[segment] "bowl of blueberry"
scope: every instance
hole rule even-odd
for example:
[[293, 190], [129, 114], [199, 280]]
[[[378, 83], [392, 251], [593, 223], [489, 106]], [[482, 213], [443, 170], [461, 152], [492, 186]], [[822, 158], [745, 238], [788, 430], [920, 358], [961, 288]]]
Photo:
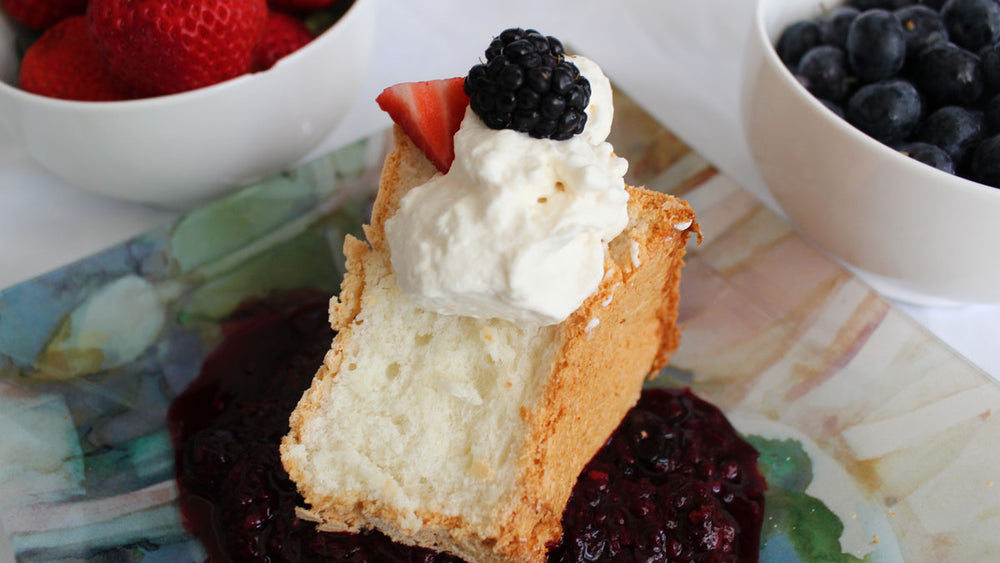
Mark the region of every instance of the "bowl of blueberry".
[[875, 289], [892, 298], [920, 304], [1000, 303], [1000, 260], [991, 247], [1000, 239], [1000, 2], [993, 0], [852, 0], [837, 5], [813, 0], [759, 0], [746, 55], [742, 99], [743, 125], [752, 156], [771, 194], [801, 232], [863, 276]]

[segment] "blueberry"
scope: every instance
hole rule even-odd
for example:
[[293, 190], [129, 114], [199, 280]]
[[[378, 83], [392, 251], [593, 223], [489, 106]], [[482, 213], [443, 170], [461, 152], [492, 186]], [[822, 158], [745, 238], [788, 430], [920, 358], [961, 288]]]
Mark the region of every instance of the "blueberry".
[[903, 79], [890, 79], [861, 87], [848, 101], [846, 114], [849, 122], [860, 130], [879, 141], [888, 144], [896, 143], [908, 137], [915, 128], [921, 116], [922, 105], [919, 93], [913, 85]]
[[971, 175], [973, 180], [994, 187], [1000, 187], [1000, 135], [994, 135], [983, 140], [975, 150], [973, 154], [971, 165]]
[[932, 47], [920, 55], [919, 62], [915, 75], [915, 83], [933, 106], [954, 105], [972, 106], [981, 98], [984, 90], [984, 80], [978, 56], [953, 44], [949, 43]]
[[986, 104], [984, 110], [984, 117], [985, 123], [988, 133], [993, 134], [1000, 133], [1000, 92], [991, 98]]
[[873, 82], [892, 77], [903, 67], [906, 55], [906, 41], [902, 24], [890, 12], [879, 9], [864, 12], [856, 18], [849, 28], [847, 39], [847, 52], [848, 60], [858, 78], [865, 83]]
[[915, 4], [926, 6], [936, 11], [940, 11], [944, 4], [945, 4], [946, 0], [918, 0]]
[[796, 73], [803, 85], [816, 97], [838, 101], [846, 95], [849, 86], [845, 55], [841, 49], [828, 45], [822, 45], [809, 50], [801, 59]]
[[982, 47], [1000, 39], [1000, 4], [995, 0], [948, 0], [941, 9], [941, 15], [950, 35], [951, 41], [962, 47], [971, 51], [976, 51]]
[[818, 99], [822, 104], [835, 114], [842, 119], [846, 119], [845, 113], [842, 107], [836, 103], [829, 100], [823, 99]]
[[860, 13], [859, 9], [849, 6], [841, 6], [834, 9], [820, 18], [818, 22], [821, 34], [821, 39], [823, 44], [835, 46], [841, 49], [846, 49], [847, 34], [850, 26]]
[[863, 12], [864, 11], [875, 9], [894, 10], [909, 5], [914, 4], [916, 0], [849, 0], [848, 4]]
[[984, 135], [984, 118], [982, 113], [973, 111], [957, 106], [945, 106], [935, 111], [926, 117], [921, 125], [917, 136], [917, 140], [938, 146], [947, 153], [956, 166], [960, 164], [969, 148], [979, 141]]
[[986, 86], [991, 92], [995, 93], [1000, 92], [1000, 41], [986, 46], [981, 49], [978, 54], [980, 58], [980, 67], [982, 70]]
[[948, 32], [940, 15], [937, 11], [922, 5], [913, 5], [896, 10], [894, 14], [903, 27], [907, 51], [907, 65], [913, 65], [919, 53], [931, 46], [948, 42]]
[[777, 43], [776, 50], [780, 58], [789, 69], [794, 69], [802, 57], [807, 51], [821, 43], [821, 36], [818, 24], [812, 21], [804, 21], [794, 23], [783, 31]]
[[950, 174], [955, 174], [955, 168], [951, 159], [943, 149], [932, 144], [921, 142], [915, 142], [902, 145], [897, 149], [901, 153], [923, 163], [939, 169]]

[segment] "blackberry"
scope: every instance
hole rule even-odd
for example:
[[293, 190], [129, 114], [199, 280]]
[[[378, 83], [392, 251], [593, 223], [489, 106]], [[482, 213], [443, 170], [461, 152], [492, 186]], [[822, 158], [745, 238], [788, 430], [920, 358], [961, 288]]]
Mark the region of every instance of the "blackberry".
[[485, 52], [486, 62], [472, 67], [465, 79], [464, 88], [471, 101], [472, 110], [492, 129], [511, 129], [529, 134], [533, 137], [564, 140], [582, 132], [587, 120], [585, 109], [589, 104], [591, 89], [589, 82], [572, 62], [565, 59], [563, 47], [559, 40], [530, 29], [511, 28], [504, 31], [493, 40]]

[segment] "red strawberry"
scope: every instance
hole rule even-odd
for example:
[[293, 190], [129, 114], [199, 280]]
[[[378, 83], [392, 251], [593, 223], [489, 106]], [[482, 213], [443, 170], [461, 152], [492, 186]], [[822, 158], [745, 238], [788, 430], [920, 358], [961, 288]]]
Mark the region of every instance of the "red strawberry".
[[249, 72], [252, 53], [262, 35], [267, 15], [266, 0], [90, 0], [87, 13], [89, 28], [99, 55], [105, 60], [111, 72], [123, 82], [142, 94], [151, 96], [175, 93], [211, 85]]
[[464, 77], [398, 84], [385, 89], [375, 100], [406, 133], [440, 171], [447, 172], [454, 159], [454, 135], [458, 130], [470, 100], [463, 90]]
[[26, 52], [23, 58], [19, 75], [19, 86], [26, 91], [45, 96], [65, 99], [85, 101], [104, 101], [123, 100], [129, 97], [107, 70], [98, 56], [88, 35], [86, 18], [81, 15], [65, 19], [47, 30]]
[[253, 71], [261, 71], [269, 69], [280, 59], [309, 43], [313, 38], [311, 33], [302, 21], [293, 17], [280, 12], [270, 11], [268, 17], [263, 37], [253, 52], [251, 67]]
[[31, 28], [39, 30], [46, 29], [65, 18], [75, 15], [84, 15], [87, 5], [87, 0], [0, 0], [0, 6], [15, 20]]
[[273, 9], [291, 12], [301, 13], [314, 11], [326, 8], [333, 5], [338, 0], [268, 0], [268, 5]]

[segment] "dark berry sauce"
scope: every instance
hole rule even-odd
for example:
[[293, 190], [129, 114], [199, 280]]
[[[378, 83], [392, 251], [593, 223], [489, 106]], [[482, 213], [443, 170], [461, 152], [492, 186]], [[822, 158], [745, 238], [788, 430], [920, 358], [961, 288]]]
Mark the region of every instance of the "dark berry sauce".
[[562, 544], [550, 552], [550, 562], [605, 561], [650, 561], [748, 562], [758, 560], [760, 531], [763, 518], [765, 484], [757, 469], [758, 452], [739, 437], [719, 409], [693, 395], [688, 389], [645, 389], [637, 405], [627, 414], [621, 425], [581, 473], [563, 516], [564, 535]]
[[[210, 561], [312, 561], [461, 563], [457, 557], [396, 544], [377, 532], [358, 534], [316, 532], [314, 524], [296, 519], [293, 509], [303, 503], [280, 463], [278, 444], [288, 429], [288, 417], [322, 361], [333, 334], [327, 322], [327, 297], [309, 292], [245, 305], [224, 326], [225, 340], [205, 359], [200, 376], [174, 401], [167, 418], [174, 445], [181, 509], [185, 526], [204, 543]], [[757, 452], [737, 435], [719, 410], [684, 390], [646, 390], [637, 405], [580, 476], [564, 515], [564, 540], [549, 553], [550, 562], [605, 561], [757, 561], [765, 485], [756, 467]]]

